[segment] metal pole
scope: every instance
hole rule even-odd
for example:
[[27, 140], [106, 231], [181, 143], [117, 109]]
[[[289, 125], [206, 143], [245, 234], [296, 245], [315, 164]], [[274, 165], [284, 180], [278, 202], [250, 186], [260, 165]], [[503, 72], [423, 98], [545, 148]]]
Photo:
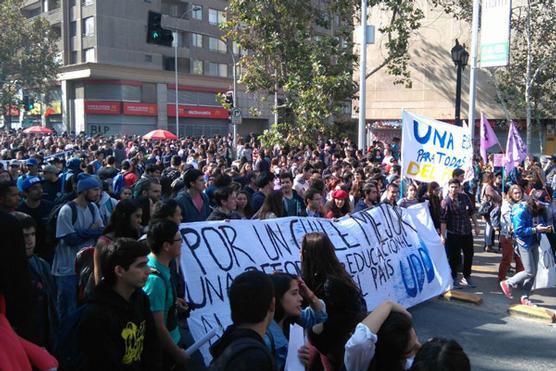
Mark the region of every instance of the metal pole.
[[360, 56], [359, 60], [360, 76], [359, 99], [359, 111], [358, 134], [358, 149], [365, 151], [366, 147], [366, 70], [367, 58], [366, 54], [367, 44], [367, 32], [366, 28], [367, 24], [367, 0], [361, 0], [361, 25]]
[[175, 31], [176, 36], [175, 41], [174, 49], [175, 59], [175, 111], [176, 135], [179, 139], [179, 99], [179, 90], [178, 83], [179, 85], [178, 76], [178, 31]]
[[[233, 71], [232, 69], [233, 77], [233, 107], [237, 109], [237, 80], [236, 63], [233, 48], [232, 46], [232, 52], [231, 52], [233, 64]], [[233, 124], [233, 145], [233, 149], [232, 154], [233, 152], [234, 159], [237, 159], [237, 125]]]
[[469, 118], [468, 122], [470, 129], [471, 140], [474, 141], [475, 121], [475, 113], [476, 107], [475, 103], [476, 99], [476, 74], [477, 70], [478, 48], [479, 15], [480, 7], [480, 0], [474, 0], [473, 5], [472, 37], [471, 52], [470, 78], [469, 99]]
[[461, 62], [457, 62], [457, 72], [456, 91], [455, 112], [455, 123], [458, 127], [462, 125], [460, 114], [461, 108], [461, 92], [462, 88], [461, 84], [462, 74], [462, 67]]

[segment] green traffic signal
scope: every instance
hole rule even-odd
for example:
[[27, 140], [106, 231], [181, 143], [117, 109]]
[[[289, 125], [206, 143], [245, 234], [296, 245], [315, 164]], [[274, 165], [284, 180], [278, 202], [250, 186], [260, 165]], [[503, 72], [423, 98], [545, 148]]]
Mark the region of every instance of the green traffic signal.
[[23, 107], [26, 112], [30, 111], [34, 109], [34, 99], [28, 96], [23, 96]]
[[173, 38], [172, 31], [162, 28], [162, 17], [161, 13], [149, 11], [148, 15], [147, 30], [147, 43], [149, 43], [166, 46], [172, 46]]

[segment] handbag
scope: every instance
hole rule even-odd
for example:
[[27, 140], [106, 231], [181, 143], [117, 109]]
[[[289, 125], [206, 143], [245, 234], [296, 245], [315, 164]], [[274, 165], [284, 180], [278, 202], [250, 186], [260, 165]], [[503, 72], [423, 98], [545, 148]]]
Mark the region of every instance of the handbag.
[[487, 200], [482, 202], [477, 212], [478, 212], [479, 215], [485, 217], [489, 216], [491, 211], [494, 206], [494, 204], [490, 201]]

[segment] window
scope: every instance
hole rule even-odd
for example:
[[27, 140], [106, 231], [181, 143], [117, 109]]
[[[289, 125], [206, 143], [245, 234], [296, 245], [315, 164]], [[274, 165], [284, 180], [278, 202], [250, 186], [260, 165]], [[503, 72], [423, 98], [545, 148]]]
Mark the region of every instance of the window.
[[209, 23], [213, 25], [217, 25], [226, 21], [225, 15], [224, 11], [209, 8]]
[[72, 51], [70, 55], [70, 64], [76, 64], [77, 62], [77, 53], [76, 51]]
[[83, 35], [86, 36], [93, 36], [95, 31], [94, 24], [94, 17], [88, 17], [83, 19]]
[[89, 49], [84, 49], [84, 62], [95, 62], [95, 49], [93, 48], [87, 48]]
[[192, 3], [192, 8], [191, 15], [193, 19], [199, 20], [203, 20], [203, 8], [201, 5], [193, 4]]
[[204, 71], [203, 65], [203, 61], [194, 59], [193, 61], [192, 59], [192, 66], [191, 70], [192, 74], [202, 75]]
[[69, 35], [70, 37], [74, 37], [76, 36], [77, 28], [77, 22], [75, 21], [71, 21], [69, 27]]
[[208, 65], [208, 69], [207, 74], [212, 76], [227, 77], [228, 75], [228, 68], [227, 64], [221, 64], [209, 62]]
[[193, 33], [192, 34], [192, 45], [193, 47], [202, 48], [203, 46], [203, 37], [201, 34]]
[[227, 53], [227, 46], [225, 42], [216, 38], [210, 37], [209, 38], [209, 50], [218, 52], [223, 53]]
[[82, 0], [82, 6], [92, 5], [94, 2], [94, 0]]
[[238, 44], [234, 41], [232, 44], [233, 54], [235, 55], [239, 55], [240, 53], [240, 49], [239, 44]]

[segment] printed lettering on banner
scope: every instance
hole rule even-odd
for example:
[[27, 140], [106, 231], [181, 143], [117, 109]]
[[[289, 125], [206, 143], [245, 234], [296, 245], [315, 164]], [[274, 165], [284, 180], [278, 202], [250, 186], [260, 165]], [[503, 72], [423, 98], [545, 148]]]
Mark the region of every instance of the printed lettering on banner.
[[[231, 324], [227, 291], [235, 277], [244, 271], [256, 269], [268, 273], [283, 271], [299, 276], [301, 270], [300, 257], [301, 242], [305, 234], [311, 232], [322, 232], [327, 234], [333, 243], [339, 260], [361, 289], [369, 311], [385, 300], [394, 300], [408, 308], [447, 291], [452, 281], [444, 249], [435, 230], [426, 204], [419, 204], [406, 209], [384, 205], [347, 216], [336, 221], [326, 219], [294, 217], [266, 220], [252, 220], [187, 223], [180, 225], [180, 232], [183, 239], [181, 263], [187, 288], [186, 298], [193, 310], [188, 321], [194, 338], [198, 340], [214, 328], [225, 327]], [[207, 345], [201, 349], [207, 363], [211, 360]]]
[[451, 179], [453, 170], [458, 168], [463, 170], [469, 175], [472, 171], [473, 146], [469, 132], [466, 128], [449, 124], [404, 111], [402, 126], [402, 176], [425, 182], [437, 181], [441, 186], [445, 184]]

